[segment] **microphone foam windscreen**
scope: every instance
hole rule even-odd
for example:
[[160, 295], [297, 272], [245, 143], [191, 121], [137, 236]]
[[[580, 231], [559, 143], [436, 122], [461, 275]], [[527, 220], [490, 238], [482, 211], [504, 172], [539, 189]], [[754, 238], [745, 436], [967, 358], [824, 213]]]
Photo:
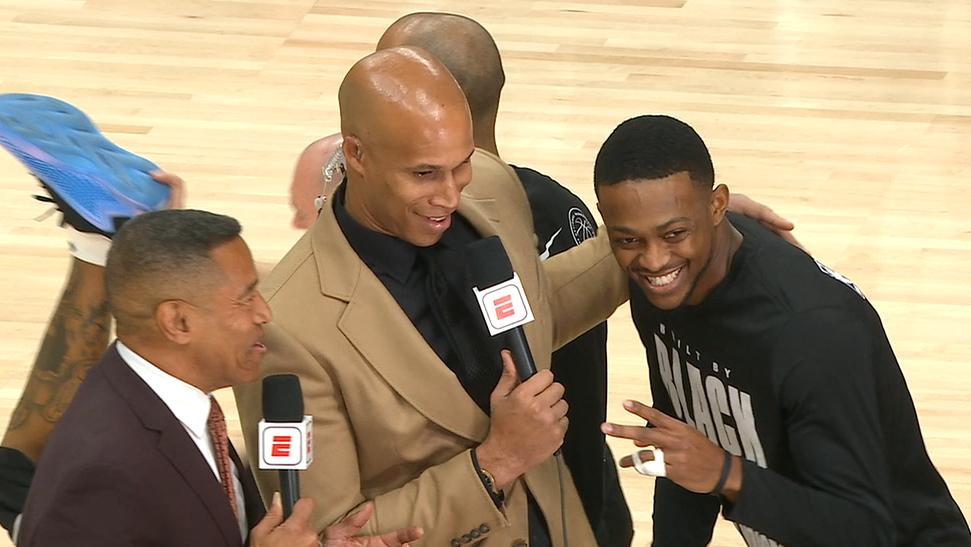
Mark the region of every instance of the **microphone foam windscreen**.
[[299, 422], [303, 420], [304, 412], [304, 403], [299, 378], [293, 374], [278, 374], [264, 377], [262, 388], [262, 403], [264, 419], [268, 422]]
[[467, 246], [467, 256], [469, 260], [469, 270], [474, 286], [481, 290], [509, 280], [513, 277], [513, 271], [511, 263], [502, 243], [498, 236], [491, 236], [475, 241]]

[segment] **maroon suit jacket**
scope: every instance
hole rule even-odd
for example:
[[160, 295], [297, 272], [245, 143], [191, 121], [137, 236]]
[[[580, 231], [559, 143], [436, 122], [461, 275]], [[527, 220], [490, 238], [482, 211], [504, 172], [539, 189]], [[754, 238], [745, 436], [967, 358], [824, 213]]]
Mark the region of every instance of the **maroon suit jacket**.
[[[236, 520], [218, 480], [183, 427], [156, 394], [126, 365], [112, 345], [98, 364], [93, 367], [52, 435], [40, 459], [25, 505], [18, 543], [19, 547], [64, 546], [85, 547], [144, 546], [175, 547], [221, 546], [238, 547], [243, 544]], [[232, 453], [240, 473], [251, 528], [265, 513], [252, 474], [240, 464], [234, 449]]]

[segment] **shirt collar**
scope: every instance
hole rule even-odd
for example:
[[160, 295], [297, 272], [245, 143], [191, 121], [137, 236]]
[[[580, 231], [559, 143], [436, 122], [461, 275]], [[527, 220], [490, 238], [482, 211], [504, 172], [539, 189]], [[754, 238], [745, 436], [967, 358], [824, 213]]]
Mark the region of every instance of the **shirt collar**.
[[385, 273], [402, 283], [406, 282], [413, 269], [418, 253], [417, 247], [396, 237], [374, 231], [362, 225], [349, 214], [344, 205], [346, 182], [335, 193], [333, 200], [333, 207], [338, 225], [344, 234], [348, 242], [361, 259], [372, 271]]
[[167, 373], [134, 352], [119, 340], [116, 344], [116, 348], [120, 356], [133, 371], [155, 392], [172, 413], [192, 435], [198, 438], [208, 438], [208, 428], [207, 424], [211, 406], [210, 395], [191, 385]]

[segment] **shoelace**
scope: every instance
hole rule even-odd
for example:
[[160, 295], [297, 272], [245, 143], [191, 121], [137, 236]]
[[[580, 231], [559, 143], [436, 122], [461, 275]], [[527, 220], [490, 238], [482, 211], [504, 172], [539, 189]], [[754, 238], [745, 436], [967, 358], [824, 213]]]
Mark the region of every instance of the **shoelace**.
[[44, 203], [55, 204], [33, 219], [37, 222], [43, 222], [61, 209], [56, 205], [56, 201], [52, 198], [48, 196], [34, 194], [32, 197], [36, 200]]

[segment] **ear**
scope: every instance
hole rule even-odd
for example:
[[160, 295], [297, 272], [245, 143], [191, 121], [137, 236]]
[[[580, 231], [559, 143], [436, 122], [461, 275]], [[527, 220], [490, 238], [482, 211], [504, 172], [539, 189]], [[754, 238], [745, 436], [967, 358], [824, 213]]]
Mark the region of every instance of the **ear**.
[[710, 207], [712, 218], [712, 224], [715, 226], [719, 225], [724, 219], [726, 214], [730, 198], [730, 193], [728, 187], [723, 184], [719, 184], [712, 190], [711, 197]]
[[342, 147], [345, 158], [345, 162], [348, 169], [362, 175], [364, 171], [363, 159], [364, 153], [360, 139], [353, 135], [348, 135], [343, 138]]
[[162, 336], [167, 340], [180, 345], [188, 344], [191, 339], [193, 322], [192, 311], [187, 303], [179, 300], [165, 300], [157, 306], [154, 314], [155, 322]]

